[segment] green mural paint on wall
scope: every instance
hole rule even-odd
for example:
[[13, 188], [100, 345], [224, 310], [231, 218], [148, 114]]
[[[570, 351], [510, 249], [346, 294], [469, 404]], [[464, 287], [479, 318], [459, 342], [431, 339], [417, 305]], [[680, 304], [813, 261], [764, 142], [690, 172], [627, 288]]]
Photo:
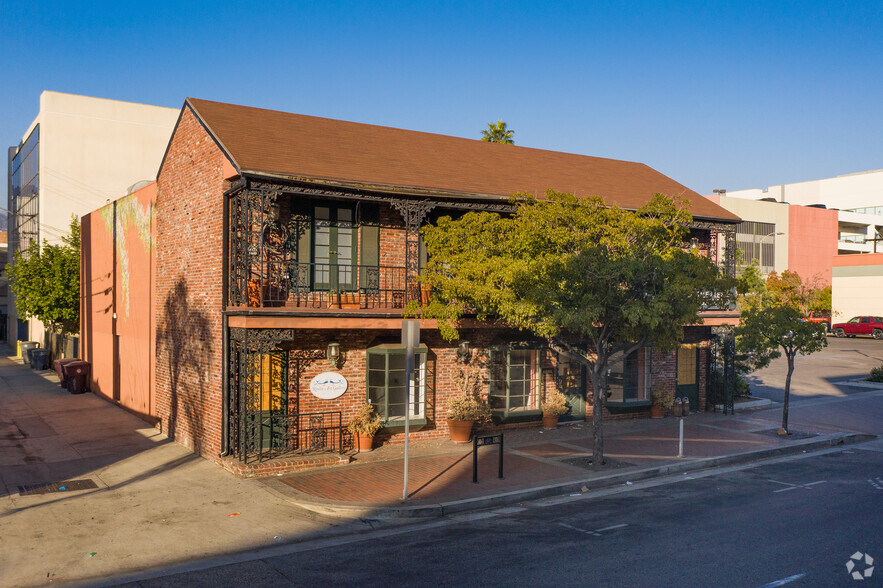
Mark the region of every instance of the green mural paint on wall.
[[[127, 230], [134, 233], [150, 255], [153, 245], [151, 230], [154, 212], [154, 207], [152, 203], [140, 205], [136, 200], [134, 194], [130, 194], [111, 204], [101, 209], [101, 215], [108, 238], [112, 241], [114, 236], [114, 219], [116, 222], [116, 246], [117, 258], [120, 269], [120, 279], [124, 311], [124, 316], [128, 318], [130, 309], [130, 274], [128, 245], [125, 237]], [[116, 220], [113, 216], [116, 209]]]

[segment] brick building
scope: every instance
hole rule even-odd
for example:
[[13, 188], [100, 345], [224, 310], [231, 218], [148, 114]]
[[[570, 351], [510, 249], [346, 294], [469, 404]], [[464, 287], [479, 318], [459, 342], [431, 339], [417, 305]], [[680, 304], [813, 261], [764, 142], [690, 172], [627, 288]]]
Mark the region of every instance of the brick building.
[[[563, 420], [584, 420], [592, 414], [584, 370], [530, 338], [474, 321], [461, 330], [462, 342], [444, 342], [432, 321], [422, 321], [414, 398], [406, 398], [404, 350], [399, 343], [402, 308], [410, 300], [424, 295], [416, 279], [425, 256], [418, 228], [438, 217], [471, 210], [510, 211], [509, 196], [516, 192], [542, 193], [548, 188], [583, 195], [600, 194], [608, 203], [635, 210], [657, 192], [683, 195], [693, 203], [695, 241], [720, 263], [732, 258], [736, 216], [643, 164], [553, 152], [189, 99], [185, 102], [158, 174], [155, 207], [155, 416], [170, 436], [241, 475], [259, 475], [322, 462], [311, 450], [338, 450], [347, 445], [345, 423], [369, 399], [384, 419], [383, 439], [399, 442], [406, 409], [414, 439], [448, 436], [444, 415], [457, 390], [454, 377], [468, 358], [484, 375], [497, 427], [530, 426], [540, 423], [539, 403], [546, 392], [560, 386], [570, 398], [571, 411]], [[651, 385], [661, 382], [689, 398], [694, 409], [704, 410], [712, 373], [720, 371], [713, 327], [736, 319], [732, 310], [708, 310], [701, 325], [688, 326], [684, 343], [675, 354], [644, 348], [611, 369], [609, 416], [647, 416]]]

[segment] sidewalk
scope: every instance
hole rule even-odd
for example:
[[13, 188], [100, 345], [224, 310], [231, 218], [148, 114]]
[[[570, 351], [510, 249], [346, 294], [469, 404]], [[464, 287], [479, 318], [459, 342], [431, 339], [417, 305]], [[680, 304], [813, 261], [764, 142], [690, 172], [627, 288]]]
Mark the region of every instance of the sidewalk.
[[591, 468], [592, 444], [591, 423], [563, 424], [554, 430], [526, 429], [505, 432], [504, 479], [498, 479], [499, 446], [479, 447], [479, 483], [472, 483], [472, 445], [456, 445], [448, 441], [412, 442], [409, 454], [408, 500], [403, 501], [403, 445], [385, 446], [357, 457], [354, 465], [262, 479], [271, 489], [304, 508], [332, 516], [383, 518], [428, 517], [515, 503], [548, 496], [587, 491], [665, 475], [703, 469], [828, 448], [835, 445], [864, 441], [873, 437], [829, 429], [795, 430], [786, 438], [776, 435], [780, 423], [749, 413], [733, 416], [711, 413], [694, 413], [684, 420], [684, 457], [678, 458], [679, 422], [675, 417], [605, 422], [604, 451], [606, 464], [599, 472]]
[[[686, 418], [685, 458], [677, 458], [677, 419], [612, 421], [605, 423], [605, 455], [609, 461], [601, 472], [590, 470], [591, 424], [562, 425], [557, 430], [524, 429], [505, 433], [504, 480], [497, 479], [497, 446], [480, 448], [479, 484], [471, 483], [471, 445], [456, 445], [446, 440], [410, 443], [409, 500], [401, 502], [403, 445], [390, 445], [357, 456], [354, 464], [265, 479], [240, 479], [157, 433], [152, 426], [93, 394], [72, 395], [60, 387], [53, 371], [34, 373], [0, 344], [0, 523], [4, 548], [0, 553], [0, 586], [61, 585], [149, 570], [160, 570], [207, 558], [225, 558], [270, 546], [367, 531], [376, 526], [376, 520], [434, 516], [513, 503], [539, 497], [580, 492], [683, 471], [744, 462], [789, 452], [798, 453], [869, 437], [830, 430], [804, 430], [787, 439], [775, 436], [778, 414], [747, 411], [734, 417], [703, 412]], [[34, 485], [49, 486], [49, 493], [28, 493]]]

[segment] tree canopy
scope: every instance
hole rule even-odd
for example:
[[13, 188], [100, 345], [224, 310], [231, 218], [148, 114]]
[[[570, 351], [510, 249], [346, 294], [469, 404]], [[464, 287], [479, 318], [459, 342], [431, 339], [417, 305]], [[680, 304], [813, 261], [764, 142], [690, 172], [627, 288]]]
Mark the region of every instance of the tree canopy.
[[488, 130], [481, 130], [481, 141], [500, 143], [514, 145], [514, 130], [508, 129], [506, 123], [500, 120], [495, 123], [488, 123]]
[[24, 251], [15, 251], [12, 262], [5, 267], [10, 281], [10, 287], [16, 298], [16, 308], [19, 316], [26, 318], [35, 317], [50, 327], [75, 334], [79, 328], [80, 259], [80, 222], [75, 218], [70, 223], [70, 234], [62, 238], [62, 244], [53, 244], [34, 242]]
[[729, 292], [729, 285], [709, 258], [686, 247], [691, 219], [686, 202], [657, 194], [636, 213], [605, 204], [601, 197], [577, 198], [571, 194], [548, 191], [542, 201], [526, 195], [516, 195], [517, 210], [510, 217], [488, 212], [470, 212], [457, 219], [446, 217], [423, 229], [429, 259], [420, 280], [433, 288], [433, 299], [423, 310], [424, 316], [439, 318], [442, 335], [449, 340], [457, 338], [456, 321], [468, 307], [482, 320], [495, 317], [504, 324], [544, 339], [551, 348], [566, 353], [586, 366], [593, 386], [594, 466], [599, 468], [603, 459], [602, 406], [608, 365], [651, 340], [656, 349], [673, 349], [683, 337], [685, 325], [698, 322], [698, 313], [715, 293]]

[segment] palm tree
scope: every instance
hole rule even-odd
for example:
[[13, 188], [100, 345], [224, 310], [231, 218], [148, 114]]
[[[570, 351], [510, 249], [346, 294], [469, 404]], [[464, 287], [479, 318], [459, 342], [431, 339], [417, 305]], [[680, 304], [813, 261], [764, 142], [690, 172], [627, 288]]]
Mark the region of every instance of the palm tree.
[[481, 140], [483, 141], [514, 145], [513, 137], [514, 131], [507, 128], [507, 123], [499, 120], [495, 123], [488, 123], [488, 129], [480, 131], [482, 135]]

